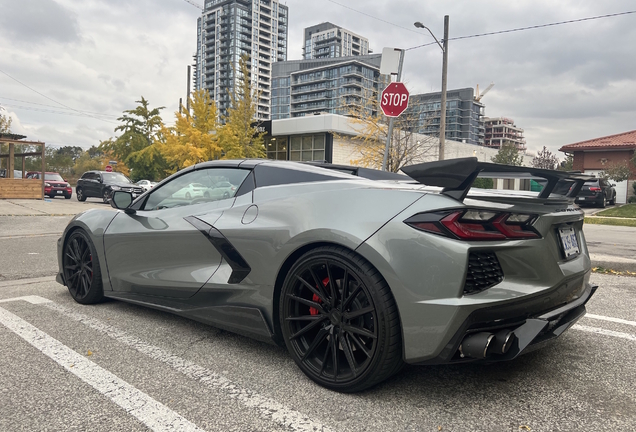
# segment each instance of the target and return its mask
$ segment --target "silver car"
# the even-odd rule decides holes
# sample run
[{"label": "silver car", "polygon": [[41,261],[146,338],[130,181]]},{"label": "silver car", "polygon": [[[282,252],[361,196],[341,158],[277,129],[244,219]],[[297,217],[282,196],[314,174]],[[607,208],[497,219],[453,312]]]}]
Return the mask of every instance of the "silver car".
[{"label": "silver car", "polygon": [[[212,161],[185,168],[134,200],[129,192],[114,191],[111,209],[92,209],[73,218],[58,243],[59,282],[67,286],[72,297],[82,304],[96,303],[107,297],[160,309],[285,347],[303,372],[318,384],[337,391],[354,392],[369,388],[396,373],[404,363],[423,365],[477,361],[505,361],[543,345],[559,336],[585,313],[585,305],[597,288],[589,284],[590,260],[582,232],[583,214],[572,202],[587,176],[529,168],[487,164],[470,157],[404,167],[406,176],[361,168],[264,160]],[[544,179],[541,192],[480,190],[470,188],[477,176]],[[179,194],[190,184],[213,185],[220,179],[238,187],[214,196]]]}]

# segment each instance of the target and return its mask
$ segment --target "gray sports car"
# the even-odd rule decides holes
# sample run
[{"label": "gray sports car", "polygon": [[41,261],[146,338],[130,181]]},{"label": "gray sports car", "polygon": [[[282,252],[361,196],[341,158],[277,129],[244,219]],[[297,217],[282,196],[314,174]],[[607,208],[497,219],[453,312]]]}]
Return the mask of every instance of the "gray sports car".
[{"label": "gray sports car", "polygon": [[[342,392],[361,391],[394,375],[404,363],[429,364],[510,360],[559,336],[585,313],[585,305],[597,287],[589,285],[590,262],[582,230],[583,213],[572,203],[587,176],[545,170],[480,163],[474,157],[413,165],[402,170],[409,176],[353,167],[264,160],[212,161],[183,169],[134,200],[129,192],[114,191],[111,209],[93,209],[75,216],[58,242],[59,272],[57,278],[80,304],[96,303],[107,297],[167,311],[265,341],[284,345],[303,372],[318,384]],[[470,188],[477,177],[542,179],[541,192],[501,191]],[[193,182],[212,188],[217,183],[236,185],[231,195],[184,197],[178,192]]]}]

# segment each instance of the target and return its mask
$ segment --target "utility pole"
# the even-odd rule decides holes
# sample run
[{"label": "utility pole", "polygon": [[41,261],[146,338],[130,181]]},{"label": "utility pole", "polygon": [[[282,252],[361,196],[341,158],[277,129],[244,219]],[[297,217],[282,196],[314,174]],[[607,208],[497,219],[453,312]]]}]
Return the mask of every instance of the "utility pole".
[{"label": "utility pole", "polygon": [[446,117],[447,79],[448,48],[449,28],[449,17],[447,14],[444,18],[444,22],[443,53],[442,78],[441,103],[440,129],[439,146],[439,160],[444,160]]},{"label": "utility pole", "polygon": [[[382,167],[382,171],[387,171],[387,163],[389,150],[391,143],[393,128],[394,120],[394,116],[389,119],[388,131],[387,134],[387,139],[384,152]],[[396,82],[401,82],[401,78],[404,58],[404,50],[400,50],[400,57]]]},{"label": "utility pole", "polygon": [[187,92],[186,105],[186,109],[189,116],[190,113],[190,95],[191,91],[190,87],[191,81],[191,67],[189,64],[187,67]]}]

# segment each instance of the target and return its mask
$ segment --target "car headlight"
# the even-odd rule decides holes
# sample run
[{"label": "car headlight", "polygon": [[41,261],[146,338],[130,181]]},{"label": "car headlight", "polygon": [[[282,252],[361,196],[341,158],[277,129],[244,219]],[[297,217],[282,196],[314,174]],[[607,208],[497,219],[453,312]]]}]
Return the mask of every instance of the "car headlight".
[{"label": "car headlight", "polygon": [[51,187],[51,184],[49,183],[45,183],[45,187]]},{"label": "car headlight", "polygon": [[68,183],[66,183],[65,186],[66,188],[70,188],[72,186]]},{"label": "car headlight", "polygon": [[121,187],[117,186],[111,186],[111,188],[110,186],[111,190],[121,190]]}]

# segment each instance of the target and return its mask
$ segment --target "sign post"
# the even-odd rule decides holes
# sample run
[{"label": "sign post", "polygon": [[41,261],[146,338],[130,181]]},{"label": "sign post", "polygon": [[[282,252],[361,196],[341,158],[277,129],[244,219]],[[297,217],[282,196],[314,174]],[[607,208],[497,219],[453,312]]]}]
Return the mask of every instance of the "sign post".
[{"label": "sign post", "polygon": [[[388,116],[387,111],[398,114],[390,116],[385,149],[383,159],[382,168],[383,172],[387,170],[387,162],[393,129],[394,118],[400,115],[405,110],[408,105],[408,92],[403,83],[400,83],[404,58],[404,50],[399,50],[400,52],[399,63],[397,75],[397,82],[389,84],[386,89],[382,92],[380,104],[384,113]],[[387,92],[394,85],[400,85],[403,89],[398,92]],[[385,91],[387,94],[386,104],[387,110],[383,107],[385,105],[384,101]],[[402,101],[404,91],[406,94],[406,100]],[[399,102],[399,105],[395,106],[394,102]],[[388,95],[393,93],[393,97]],[[399,97],[394,95],[399,93]]]}]

